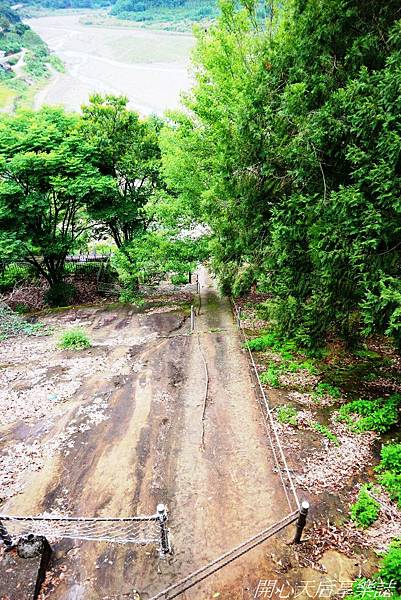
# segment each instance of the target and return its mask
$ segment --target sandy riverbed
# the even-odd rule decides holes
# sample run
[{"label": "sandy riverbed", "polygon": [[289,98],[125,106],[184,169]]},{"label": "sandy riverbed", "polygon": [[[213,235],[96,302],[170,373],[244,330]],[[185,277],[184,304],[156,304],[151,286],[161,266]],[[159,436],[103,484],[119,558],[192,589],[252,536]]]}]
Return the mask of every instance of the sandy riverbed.
[{"label": "sandy riverbed", "polygon": [[179,104],[180,92],[190,89],[190,77],[188,72],[190,52],[195,40],[191,35],[113,27],[105,28],[82,24],[86,19],[81,15],[58,15],[32,19],[27,22],[42,38],[64,63],[66,68],[66,73],[55,72],[49,82],[35,97],[35,109],[45,104],[62,105],[68,110],[77,111],[83,103],[87,102],[90,94],[94,92],[126,95],[129,99],[129,106],[145,115],[151,113],[162,114],[167,108],[176,108]]}]

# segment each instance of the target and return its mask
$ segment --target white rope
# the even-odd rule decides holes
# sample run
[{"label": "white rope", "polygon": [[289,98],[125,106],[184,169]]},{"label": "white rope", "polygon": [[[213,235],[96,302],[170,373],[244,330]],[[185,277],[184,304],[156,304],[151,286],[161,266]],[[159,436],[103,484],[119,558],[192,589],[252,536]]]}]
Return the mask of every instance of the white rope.
[{"label": "white rope", "polygon": [[197,339],[199,350],[201,355],[204,368],[205,380],[205,384],[203,398],[202,421],[201,446],[204,451],[205,448],[205,425],[207,405],[208,394],[209,386],[209,376],[208,367],[202,348],[200,340],[200,336],[198,333]]},{"label": "white rope", "polygon": [[160,543],[160,523],[158,515],[126,518],[101,518],[65,517],[52,515],[32,516],[0,515],[0,522],[3,522],[12,538],[30,534],[45,536],[49,541],[62,538],[95,541],[104,541],[116,543],[129,543],[141,545]]},{"label": "white rope", "polygon": [[232,300],[237,320],[238,326],[244,338],[254,372],[261,392],[264,406],[266,413],[268,416],[270,427],[267,428],[269,438],[275,462],[282,482],[289,506],[290,510],[293,510],[284,480],[282,476],[282,469],[279,463],[272,439],[269,430],[272,431],[278,448],[281,459],[285,469],[288,481],[298,509],[300,509],[300,502],[293,482],[285,455],[279,438],[267,397],[261,382],[253,356],[248,344],[248,338],[242,325],[239,311],[234,301]]},{"label": "white rope", "polygon": [[221,569],[266,540],[297,520],[299,513],[295,511],[274,524],[269,526],[257,534],[246,540],[207,564],[152,597],[151,600],[159,600],[163,598],[166,600],[171,600]]}]

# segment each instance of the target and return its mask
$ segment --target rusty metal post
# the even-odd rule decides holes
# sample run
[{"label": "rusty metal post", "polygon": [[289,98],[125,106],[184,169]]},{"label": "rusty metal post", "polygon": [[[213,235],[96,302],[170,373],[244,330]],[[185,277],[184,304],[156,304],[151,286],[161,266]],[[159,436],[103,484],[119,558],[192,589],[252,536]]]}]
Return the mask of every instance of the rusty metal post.
[{"label": "rusty metal post", "polygon": [[14,545],[13,541],[7,530],[3,524],[1,520],[0,522],[0,541],[4,543],[6,550],[10,550]]},{"label": "rusty metal post", "polygon": [[241,327],[241,307],[238,307],[237,312],[237,324],[240,329]]},{"label": "rusty metal post", "polygon": [[160,525],[161,539],[160,552],[161,556],[171,553],[171,550],[169,538],[169,531],[167,526],[167,522],[168,518],[166,506],[163,504],[159,504],[157,507],[157,512],[159,520]]},{"label": "rusty metal post", "polygon": [[191,305],[191,317],[190,328],[192,333],[194,331],[195,323],[195,312],[194,307],[195,306]]},{"label": "rusty metal post", "polygon": [[300,510],[298,519],[296,523],[296,530],[293,542],[295,544],[300,544],[303,531],[305,526],[308,513],[310,505],[308,501],[303,501]]}]

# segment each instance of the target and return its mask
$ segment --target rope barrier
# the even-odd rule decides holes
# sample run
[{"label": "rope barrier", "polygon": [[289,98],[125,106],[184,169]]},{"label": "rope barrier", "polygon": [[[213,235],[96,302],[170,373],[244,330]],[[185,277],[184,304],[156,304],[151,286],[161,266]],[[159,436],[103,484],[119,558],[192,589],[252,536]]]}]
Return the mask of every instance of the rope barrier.
[{"label": "rope barrier", "polygon": [[279,438],[267,397],[262,384],[260,380],[256,365],[251,351],[248,344],[249,340],[241,323],[241,315],[240,311],[232,299],[232,302],[238,326],[243,336],[253,369],[261,394],[265,411],[263,415],[267,414],[269,423],[266,427],[275,462],[279,473],[290,510],[293,509],[282,474],[282,468],[278,460],[277,455],[270,432],[271,431],[275,440],[287,477],[297,508],[300,509],[300,503],[293,481],[283,449]]},{"label": "rope barrier", "polygon": [[205,579],[232,562],[286,527],[297,520],[299,512],[295,511],[274,524],[268,527],[217,558],[211,562],[155,595],[149,600],[159,600],[163,598],[166,600],[171,600]]},{"label": "rope barrier", "polygon": [[146,516],[120,517],[72,517],[52,515],[25,516],[0,514],[0,524],[2,524],[2,534],[0,540],[6,541],[5,534],[14,542],[16,538],[29,534],[44,536],[49,539],[57,539],[61,538],[94,541],[104,541],[116,543],[130,543],[142,545],[161,543],[160,528],[161,517],[159,513]]},{"label": "rope barrier", "polygon": [[200,339],[200,335],[198,333],[197,338],[198,346],[200,351],[204,367],[205,377],[205,385],[203,402],[202,419],[202,427],[201,442],[201,446],[204,451],[205,447],[205,422],[206,416],[207,402],[209,386],[209,373],[207,364],[201,345]]}]

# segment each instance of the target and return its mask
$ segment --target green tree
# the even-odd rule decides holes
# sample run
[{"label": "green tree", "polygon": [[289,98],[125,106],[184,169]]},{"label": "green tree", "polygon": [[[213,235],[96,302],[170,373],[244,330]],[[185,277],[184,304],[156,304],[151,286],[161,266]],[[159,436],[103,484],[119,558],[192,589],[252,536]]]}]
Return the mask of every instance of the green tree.
[{"label": "green tree", "polygon": [[301,344],[312,345],[322,342],[326,334],[333,331],[352,343],[359,333],[385,332],[395,337],[401,347],[400,235],[401,231],[401,132],[399,123],[401,28],[399,3],[394,0],[379,3],[374,0],[293,0],[283,3],[271,3],[270,17],[263,24],[257,17],[257,2],[223,0],[221,19],[207,31],[200,31],[194,57],[196,85],[186,99],[186,115],[176,119],[172,130],[163,136],[163,164],[169,185],[213,230],[213,266],[227,292],[242,293],[255,283],[274,296],[270,315],[281,335],[295,336]]},{"label": "green tree", "polygon": [[51,287],[59,285],[63,279],[63,269],[66,256],[71,252],[84,232],[91,226],[85,213],[85,205],[95,197],[107,195],[114,183],[111,177],[100,177],[99,170],[92,164],[93,150],[77,130],[78,117],[65,114],[61,109],[44,108],[37,112],[21,112],[14,116],[1,117],[0,124],[0,249],[2,254],[22,257],[34,266],[37,272],[47,280]]},{"label": "green tree", "polygon": [[149,215],[144,208],[157,191],[163,186],[160,177],[160,154],[158,135],[161,124],[155,117],[140,121],[138,114],[127,109],[127,98],[122,97],[93,95],[90,99],[90,104],[83,106],[82,131],[88,138],[95,148],[96,163],[101,174],[114,178],[114,187],[107,196],[96,196],[88,206],[91,216],[103,226],[112,236],[119,249],[132,242],[136,236],[144,232],[149,224]]}]

